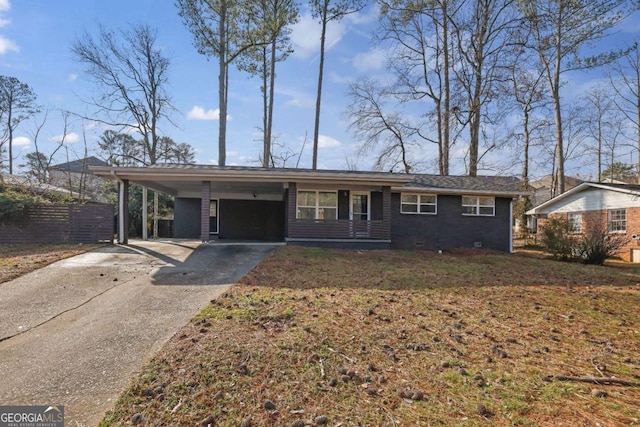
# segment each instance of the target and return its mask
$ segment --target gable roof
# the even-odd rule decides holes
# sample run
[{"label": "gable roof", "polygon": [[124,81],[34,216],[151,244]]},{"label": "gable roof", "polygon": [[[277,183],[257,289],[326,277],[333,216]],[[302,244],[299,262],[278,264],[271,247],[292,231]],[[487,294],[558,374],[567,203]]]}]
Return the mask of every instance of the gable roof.
[{"label": "gable roof", "polygon": [[56,165],[50,167],[50,169],[59,170],[67,172],[82,173],[87,173],[90,167],[100,166],[105,167],[110,165],[102,160],[94,156],[90,156],[85,158],[76,160],[69,162],[63,163]]},{"label": "gable roof", "polygon": [[540,213],[541,210],[545,209],[574,194],[584,191],[588,189],[595,188],[629,194],[640,197],[640,185],[636,184],[603,183],[588,182],[584,182],[564,193],[541,204],[526,212],[527,215],[534,215]]},{"label": "gable roof", "polygon": [[520,181],[513,177],[488,177],[448,176],[367,171],[323,170],[288,168],[273,168],[238,166],[194,165],[157,164],[149,167],[90,167],[91,171],[96,175],[114,179],[127,179],[132,182],[172,194],[182,190],[186,191],[187,182],[193,184],[189,191],[199,191],[202,181],[211,181],[213,186],[226,187],[223,183],[262,185],[263,192],[276,190],[277,185],[282,190],[282,184],[292,182],[308,185],[365,185],[390,186],[395,191],[437,191],[441,194],[474,194],[501,195],[507,197],[515,197],[525,193],[520,188]]}]

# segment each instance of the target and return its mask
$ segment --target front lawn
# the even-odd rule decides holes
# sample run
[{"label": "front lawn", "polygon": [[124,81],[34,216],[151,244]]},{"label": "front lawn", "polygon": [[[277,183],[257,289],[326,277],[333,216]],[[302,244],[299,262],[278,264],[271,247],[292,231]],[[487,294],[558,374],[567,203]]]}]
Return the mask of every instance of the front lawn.
[{"label": "front lawn", "polygon": [[280,249],[176,334],[134,380],[101,425],[232,426],[292,426],[315,425],[349,426],[550,425],[640,425],[640,269],[588,266],[482,251],[451,253],[329,250],[288,246]]}]

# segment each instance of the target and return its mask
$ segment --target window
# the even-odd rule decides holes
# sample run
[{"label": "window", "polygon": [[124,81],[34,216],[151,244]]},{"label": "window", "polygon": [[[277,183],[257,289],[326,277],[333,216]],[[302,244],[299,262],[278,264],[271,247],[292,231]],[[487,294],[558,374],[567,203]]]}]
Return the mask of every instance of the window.
[{"label": "window", "polygon": [[297,218],[300,219],[322,220],[329,219],[337,219],[337,192],[325,191],[311,191],[305,190],[303,191],[298,191],[297,198]]},{"label": "window", "polygon": [[578,212],[568,212],[567,215],[567,221],[568,229],[569,233],[577,234],[582,233],[582,213]]},{"label": "window", "polygon": [[495,216],[495,197],[489,197],[463,196],[462,201],[463,215],[484,216]]},{"label": "window", "polygon": [[437,196],[428,194],[401,194],[401,213],[406,214],[437,214]]},{"label": "window", "polygon": [[627,228],[626,213],[626,209],[615,209],[608,211],[608,229],[610,233],[625,233]]}]

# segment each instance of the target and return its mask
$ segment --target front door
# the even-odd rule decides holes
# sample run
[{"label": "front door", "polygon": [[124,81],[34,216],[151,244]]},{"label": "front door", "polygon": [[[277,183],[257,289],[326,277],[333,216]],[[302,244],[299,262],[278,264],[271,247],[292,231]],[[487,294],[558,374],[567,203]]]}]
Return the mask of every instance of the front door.
[{"label": "front door", "polygon": [[352,220],[353,228],[353,232],[355,236],[360,236],[364,237],[369,235],[370,205],[370,194],[366,192],[351,192],[351,200],[350,219]]},{"label": "front door", "polygon": [[210,218],[209,216],[210,224],[210,235],[217,234],[218,234],[218,200],[210,200]]}]

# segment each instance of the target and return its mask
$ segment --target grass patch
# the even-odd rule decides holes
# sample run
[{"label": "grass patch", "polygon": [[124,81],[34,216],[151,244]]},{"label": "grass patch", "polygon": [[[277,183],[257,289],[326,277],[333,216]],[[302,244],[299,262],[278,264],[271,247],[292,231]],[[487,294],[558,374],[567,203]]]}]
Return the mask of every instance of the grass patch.
[{"label": "grass patch", "polygon": [[[315,417],[326,416],[330,425],[441,425],[554,426],[559,419],[566,425],[634,425],[640,417],[640,388],[548,381],[547,375],[586,376],[614,375],[632,381],[640,381],[639,330],[640,277],[637,268],[596,267],[480,251],[439,254],[420,252],[319,250],[283,246],[181,330],[137,376],[100,426],[128,425],[135,415],[150,425],[191,426],[195,425],[236,426],[250,416],[253,425],[293,425],[298,419],[312,426]],[[607,397],[593,397],[593,388],[606,388]],[[267,401],[272,402],[276,409],[264,409]]]}]

